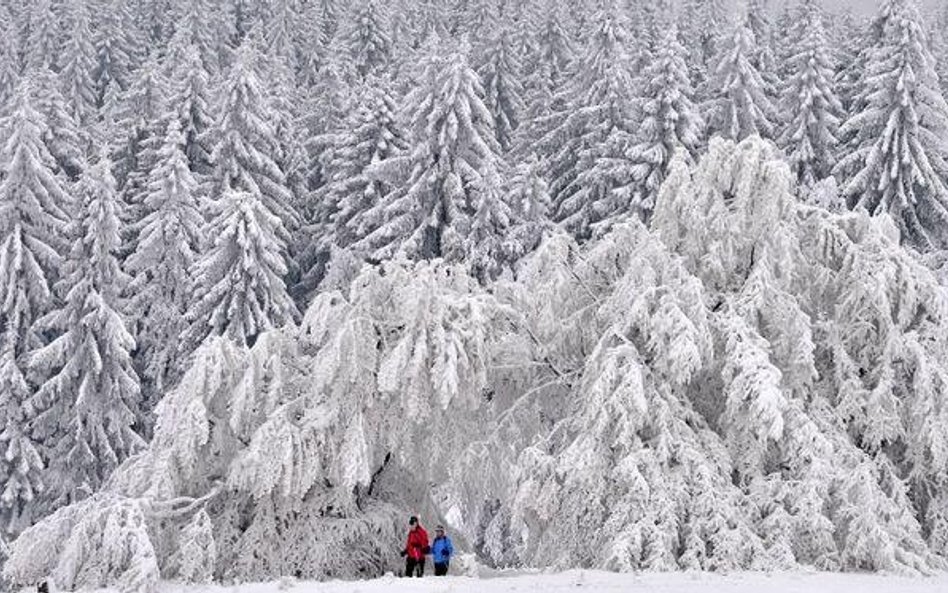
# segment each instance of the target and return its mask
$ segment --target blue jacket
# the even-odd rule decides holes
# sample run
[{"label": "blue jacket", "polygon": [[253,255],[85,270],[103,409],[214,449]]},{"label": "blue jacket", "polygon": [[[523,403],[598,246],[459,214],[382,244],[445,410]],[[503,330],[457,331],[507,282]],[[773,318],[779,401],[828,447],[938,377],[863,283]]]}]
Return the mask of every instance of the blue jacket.
[{"label": "blue jacket", "polygon": [[431,547],[431,552],[434,563],[447,563],[454,551],[450,538],[446,536],[435,537]]}]

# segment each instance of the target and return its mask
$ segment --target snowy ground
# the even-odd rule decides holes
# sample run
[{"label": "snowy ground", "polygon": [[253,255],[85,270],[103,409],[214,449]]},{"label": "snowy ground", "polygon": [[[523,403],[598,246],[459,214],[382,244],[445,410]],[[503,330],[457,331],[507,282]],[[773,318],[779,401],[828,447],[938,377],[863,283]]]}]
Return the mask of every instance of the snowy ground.
[{"label": "snowy ground", "polygon": [[533,592],[560,593],[583,591],[610,593],[634,593],[638,591],[651,593],[937,593],[948,592],[948,574],[918,578],[865,574],[808,573],[735,573],[730,575],[673,573],[663,574],[624,575],[590,571],[570,571],[557,574],[540,574],[478,578],[454,576],[445,578],[405,579],[386,577],[372,581],[315,583],[286,580],[279,582],[241,585],[232,587],[183,587],[166,584],[160,593],[276,593],[280,591],[299,593],[527,593]]}]

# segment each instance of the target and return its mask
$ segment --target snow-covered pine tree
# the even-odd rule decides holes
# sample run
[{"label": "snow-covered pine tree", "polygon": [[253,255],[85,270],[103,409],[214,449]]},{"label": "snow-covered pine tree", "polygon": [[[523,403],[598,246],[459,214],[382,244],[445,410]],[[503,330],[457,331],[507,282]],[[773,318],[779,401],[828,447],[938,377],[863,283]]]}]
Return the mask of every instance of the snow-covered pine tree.
[{"label": "snow-covered pine tree", "polygon": [[50,0],[37,0],[24,7],[28,12],[28,30],[23,49],[23,61],[26,69],[37,70],[51,69],[56,67],[61,34],[59,17],[55,10],[54,2]]},{"label": "snow-covered pine tree", "polygon": [[713,75],[716,59],[721,50],[722,40],[726,33],[733,28],[733,16],[730,12],[729,0],[684,0],[679,10],[681,42],[688,51],[688,64],[692,81],[696,88],[703,92],[707,80]]},{"label": "snow-covered pine tree", "polygon": [[212,178],[213,166],[212,158],[213,148],[211,136],[215,121],[211,111],[211,101],[210,74],[207,70],[201,57],[199,47],[188,41],[186,37],[177,35],[172,39],[170,52],[178,57],[172,73],[167,104],[174,113],[172,119],[176,120],[178,129],[184,136],[184,152],[187,157],[189,168],[200,182],[204,182]]},{"label": "snow-covered pine tree", "polygon": [[201,232],[204,222],[196,183],[189,168],[185,151],[188,143],[174,118],[170,123],[162,146],[157,155],[157,164],[149,174],[143,205],[148,213],[142,222],[134,252],[126,259],[125,268],[133,278],[127,291],[131,296],[128,312],[133,320],[138,344],[136,355],[145,392],[144,408],[151,411],[158,396],[162,395],[181,371],[183,363],[178,357],[178,338],[187,328],[186,315],[192,304],[189,278],[198,254]]},{"label": "snow-covered pine tree", "polygon": [[211,75],[218,74],[221,65],[218,47],[223,40],[213,38],[216,30],[211,21],[216,17],[210,0],[175,0],[171,10],[174,16],[175,28],[174,37],[181,38],[171,42],[172,47],[177,46],[182,47],[190,44],[196,47],[205,70]]},{"label": "snow-covered pine tree", "polygon": [[353,10],[345,35],[353,64],[356,71],[364,80],[368,75],[379,76],[383,74],[392,57],[392,43],[388,16],[385,4],[375,0],[360,0],[360,5]]},{"label": "snow-covered pine tree", "polygon": [[29,72],[29,78],[33,105],[42,115],[46,123],[43,140],[56,162],[57,170],[70,182],[77,180],[82,170],[85,153],[89,145],[87,133],[74,118],[66,101],[60,91],[60,81],[52,71],[44,69]]},{"label": "snow-covered pine tree", "polygon": [[709,135],[720,135],[727,139],[740,140],[755,134],[768,139],[773,138],[776,119],[776,115],[766,83],[752,61],[757,51],[756,41],[753,33],[745,24],[736,27],[723,43],[712,70],[707,85],[705,109]]},{"label": "snow-covered pine tree", "polygon": [[298,0],[275,0],[270,3],[264,32],[267,55],[276,58],[289,67],[294,75],[299,69],[299,56],[297,52],[296,42],[298,37],[297,32],[300,17],[299,13],[300,7]]},{"label": "snow-covered pine tree", "polygon": [[141,423],[139,379],[133,367],[131,355],[136,343],[121,312],[120,296],[127,282],[117,257],[121,247],[120,228],[120,205],[108,158],[102,155],[98,162],[86,168],[77,188],[81,202],[79,216],[71,225],[71,235],[75,238],[65,276],[60,283],[63,306],[45,316],[41,323],[46,330],[59,332],[56,338],[30,354],[31,370],[45,379],[31,402],[39,412],[34,422],[34,433],[41,442],[48,464],[49,499],[55,506],[84,498],[94,492],[117,467],[145,443],[137,431]]},{"label": "snow-covered pine tree", "polygon": [[646,217],[651,213],[658,191],[666,176],[673,156],[679,149],[692,158],[696,158],[703,139],[705,124],[697,107],[692,101],[693,92],[685,59],[684,49],[678,40],[678,29],[673,25],[662,35],[655,50],[653,61],[647,66],[643,75],[644,82],[642,111],[644,117],[636,137],[636,144],[630,148],[629,156],[636,164],[634,175],[636,188],[632,195],[632,208]]},{"label": "snow-covered pine tree", "polygon": [[501,25],[489,33],[489,39],[484,45],[482,62],[477,69],[483,83],[485,104],[493,117],[495,134],[502,151],[508,151],[513,144],[514,136],[524,114],[523,87],[521,80],[523,73],[519,59],[512,45],[512,31],[507,25]]},{"label": "snow-covered pine tree", "polygon": [[777,142],[786,152],[797,180],[804,187],[809,187],[831,174],[834,165],[838,139],[838,130],[843,113],[843,107],[836,94],[833,77],[833,63],[823,26],[824,14],[820,5],[814,0],[806,0],[798,11],[797,37],[793,41],[793,49],[790,53],[790,77],[782,92],[781,111],[788,118]]},{"label": "snow-covered pine tree", "polygon": [[578,58],[569,80],[554,99],[555,111],[540,124],[546,131],[537,146],[548,167],[547,173],[553,199],[553,219],[563,223],[576,237],[589,238],[595,224],[610,217],[624,215],[630,206],[629,193],[634,164],[626,157],[638,122],[633,79],[629,56],[626,51],[627,35],[622,16],[615,8],[604,8],[595,15],[596,28],[582,57]]},{"label": "snow-covered pine tree", "polygon": [[128,10],[127,0],[105,0],[94,28],[94,45],[97,57],[93,76],[96,86],[98,104],[102,106],[107,88],[114,82],[120,90],[125,90],[131,82],[131,74],[137,65],[136,60],[136,49],[131,20]]},{"label": "snow-covered pine tree", "polygon": [[[405,99],[411,117],[409,153],[399,159],[392,159],[391,171],[408,173],[407,179],[399,180],[397,187],[365,215],[375,226],[356,246],[357,251],[364,249],[374,258],[385,259],[401,252],[414,259],[444,258],[449,261],[462,261],[470,255],[471,233],[479,216],[502,210],[505,206],[491,202],[504,199],[495,176],[502,175],[502,163],[493,127],[493,119],[484,102],[482,85],[462,52],[453,49],[443,57],[433,54],[427,58],[423,83]],[[504,233],[504,228],[494,227],[491,232]]]},{"label": "snow-covered pine tree", "polygon": [[6,7],[0,7],[0,105],[5,106],[0,111],[0,117],[8,115],[8,107],[13,104],[14,93],[19,79],[20,69],[13,18]]},{"label": "snow-covered pine tree", "polygon": [[280,217],[270,210],[261,194],[231,189],[215,200],[211,207],[213,218],[202,233],[208,243],[196,264],[192,306],[186,313],[190,326],[181,345],[184,355],[193,351],[209,336],[223,336],[238,344],[251,344],[262,333],[292,321],[297,314],[295,305],[288,295],[284,278],[287,273],[286,254],[287,232]]},{"label": "snow-covered pine tree", "polygon": [[11,113],[0,120],[0,137],[2,141],[0,187],[0,422],[0,447],[5,452],[0,467],[0,520],[5,533],[16,534],[35,520],[42,511],[38,501],[43,491],[44,465],[37,442],[30,428],[34,415],[31,399],[34,387],[29,380],[28,353],[44,344],[45,336],[37,321],[54,307],[51,285],[56,279],[62,264],[60,253],[67,247],[66,232],[68,199],[60,178],[54,173],[56,165],[43,142],[45,124],[40,114],[30,104],[30,94],[24,85],[18,93]]},{"label": "snow-covered pine tree", "polygon": [[63,94],[67,101],[67,106],[77,124],[84,127],[89,126],[93,121],[98,98],[93,74],[97,64],[96,50],[93,41],[90,9],[87,0],[71,0],[66,4],[65,39],[59,54],[60,77],[62,81]]},{"label": "snow-covered pine tree", "polygon": [[386,81],[370,76],[362,86],[358,107],[349,114],[339,131],[331,135],[327,142],[331,144],[325,166],[328,182],[319,191],[319,210],[318,221],[325,225],[320,242],[325,250],[332,246],[346,248],[362,238],[374,222],[366,217],[367,212],[375,207],[378,201],[393,189],[390,185],[372,175],[372,170],[385,166],[386,160],[402,155],[406,148],[405,134],[398,120],[396,101]]},{"label": "snow-covered pine tree", "polygon": [[948,186],[948,104],[941,92],[931,53],[913,0],[889,0],[885,7],[891,9],[885,21],[881,44],[869,52],[868,65],[863,77],[865,104],[861,111],[853,113],[841,129],[841,135],[852,139],[834,171],[843,181],[843,193],[851,207],[861,207],[874,214],[889,212],[898,223],[905,240],[919,248],[941,247],[948,244]]},{"label": "snow-covered pine tree", "polygon": [[[239,48],[232,68],[222,90],[218,118],[212,136],[216,141],[213,156],[214,174],[209,196],[214,200],[222,200],[224,195],[233,192],[251,194],[254,199],[261,201],[266,210],[280,218],[279,234],[295,229],[299,224],[299,217],[293,206],[293,197],[286,183],[286,177],[275,159],[282,155],[274,124],[277,119],[271,108],[268,97],[264,91],[257,70],[264,58],[249,41]],[[287,238],[281,237],[285,244]]]}]

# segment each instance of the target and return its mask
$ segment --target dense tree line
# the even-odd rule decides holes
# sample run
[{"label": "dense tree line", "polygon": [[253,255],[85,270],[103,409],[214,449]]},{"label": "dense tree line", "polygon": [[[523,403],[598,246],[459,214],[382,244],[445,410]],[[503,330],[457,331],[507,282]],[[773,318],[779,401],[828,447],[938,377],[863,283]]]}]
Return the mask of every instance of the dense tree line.
[{"label": "dense tree line", "polygon": [[[384,570],[394,515],[419,505],[453,523],[482,558],[501,564],[707,569],[810,565],[834,569],[931,569],[948,554],[948,411],[944,292],[938,280],[948,238],[947,10],[924,20],[913,0],[884,0],[870,22],[828,15],[817,0],[804,0],[779,13],[762,1],[391,0],[30,0],[0,5],[0,509],[6,541],[48,516],[17,542],[10,575],[22,578],[55,571],[64,585],[150,587],[159,574],[193,580],[215,577],[261,578],[290,573],[353,575]],[[108,529],[122,531],[130,566],[96,566]],[[605,556],[562,545],[582,521],[609,526],[594,547]],[[278,538],[294,553],[271,557],[259,550]],[[358,553],[341,558],[339,550],[361,536]],[[34,553],[49,536],[57,553]],[[305,539],[318,526],[326,539]]]}]

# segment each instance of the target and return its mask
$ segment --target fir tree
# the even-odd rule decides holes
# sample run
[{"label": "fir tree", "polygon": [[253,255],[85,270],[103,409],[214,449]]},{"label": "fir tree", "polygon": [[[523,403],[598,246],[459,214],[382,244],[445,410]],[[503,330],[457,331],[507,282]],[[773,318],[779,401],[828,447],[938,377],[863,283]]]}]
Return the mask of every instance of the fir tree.
[{"label": "fir tree", "polygon": [[897,220],[905,240],[921,248],[944,245],[948,238],[945,229],[948,218],[948,189],[945,184],[948,172],[948,105],[941,94],[933,60],[916,10],[910,0],[892,0],[883,9],[888,16],[885,20],[882,44],[871,51],[863,82],[866,87],[864,109],[851,115],[841,129],[842,135],[853,139],[834,171],[845,181],[843,192],[851,207],[859,206],[874,214],[888,212]]},{"label": "fir tree", "polygon": [[93,74],[97,64],[97,60],[91,28],[91,17],[87,0],[71,0],[67,6],[66,31],[66,39],[60,52],[60,75],[63,87],[63,94],[67,101],[68,108],[77,124],[88,127],[92,122],[98,98]]},{"label": "fir tree", "polygon": [[59,27],[60,23],[57,15],[54,11],[54,4],[52,0],[37,0],[28,6],[29,14],[29,28],[24,47],[24,62],[27,70],[42,70],[55,68],[57,62],[56,58],[59,48],[60,31]]},{"label": "fir tree", "polygon": [[484,89],[486,105],[493,116],[495,135],[502,150],[507,151],[512,145],[515,132],[520,123],[525,107],[523,101],[523,88],[520,80],[522,76],[521,67],[511,44],[510,30],[505,26],[501,26],[496,32],[492,33],[485,51],[484,61],[478,69]]},{"label": "fir tree", "polygon": [[120,248],[120,206],[108,159],[101,156],[99,162],[86,169],[77,190],[81,198],[80,216],[73,222],[71,235],[75,238],[66,275],[61,282],[64,305],[43,318],[43,326],[61,333],[48,344],[33,352],[30,358],[31,369],[45,378],[33,399],[33,405],[40,411],[35,421],[35,433],[42,442],[49,464],[50,494],[54,502],[68,502],[83,498],[100,486],[113,470],[145,443],[137,431],[141,419],[139,379],[132,365],[131,354],[136,344],[121,313],[120,295],[128,280],[117,261]]},{"label": "fir tree", "polygon": [[386,69],[392,56],[392,42],[390,37],[388,21],[384,8],[377,0],[362,0],[361,6],[358,6],[352,15],[346,36],[349,51],[356,72],[364,79],[369,75],[379,75]]},{"label": "fir tree", "polygon": [[42,141],[45,125],[41,115],[31,106],[28,93],[24,87],[18,94],[13,111],[0,122],[2,177],[0,183],[0,423],[0,446],[5,453],[0,468],[2,494],[0,498],[0,521],[5,532],[15,534],[30,524],[41,510],[39,498],[44,489],[43,461],[39,445],[29,426],[35,417],[32,402],[33,386],[29,380],[28,353],[44,344],[45,334],[37,321],[53,307],[51,284],[56,280],[62,261],[59,254],[67,244],[65,235],[67,198],[61,180],[54,174],[55,163]]},{"label": "fir tree", "polygon": [[477,76],[462,53],[455,52],[444,58],[428,57],[424,83],[405,99],[412,119],[410,129],[412,144],[400,168],[410,176],[365,216],[378,223],[357,247],[371,250],[372,257],[387,258],[401,251],[413,258],[425,259],[442,257],[452,261],[464,260],[475,218],[493,207],[486,202],[502,198],[495,190],[495,181],[487,177],[497,174],[500,161],[490,113],[483,101],[483,90]]},{"label": "fir tree", "polygon": [[757,49],[755,38],[750,29],[739,25],[724,43],[708,82],[708,99],[705,107],[710,135],[719,134],[725,138],[740,140],[755,134],[768,139],[773,137],[776,115],[764,80],[752,61]]},{"label": "fir tree", "polygon": [[295,229],[300,222],[292,204],[293,198],[286,184],[285,174],[275,159],[281,155],[280,144],[273,125],[276,120],[256,70],[263,57],[249,44],[245,44],[239,50],[236,61],[224,86],[218,120],[213,133],[216,140],[213,156],[214,174],[211,197],[217,201],[232,190],[249,193],[262,202],[268,211],[280,217],[279,232]]},{"label": "fir tree", "polygon": [[189,282],[189,277],[198,253],[203,221],[196,183],[189,168],[185,151],[187,142],[176,121],[172,119],[157,159],[157,166],[150,171],[143,205],[149,213],[142,222],[135,250],[126,260],[125,268],[133,277],[128,291],[132,296],[129,311],[136,323],[141,374],[148,388],[148,396],[163,393],[181,367],[177,354],[177,339],[187,328],[185,317],[192,304]]},{"label": "fir tree", "polygon": [[284,279],[288,269],[286,263],[286,231],[280,218],[268,209],[262,197],[251,193],[232,190],[221,196],[213,206],[214,218],[207,226],[204,234],[211,242],[196,264],[194,295],[194,304],[187,314],[190,326],[182,345],[186,353],[195,348],[208,336],[223,336],[238,344],[251,344],[262,333],[291,321],[296,316],[296,309],[287,292]]},{"label": "fir tree", "polygon": [[[211,177],[213,169],[212,155],[213,151],[212,138],[214,119],[211,113],[211,101],[210,76],[201,58],[199,47],[189,43],[177,52],[180,58],[171,77],[172,81],[168,98],[168,105],[175,111],[172,117],[183,136],[184,142],[183,149],[188,161],[188,165],[194,175],[201,181],[206,181]],[[175,37],[172,43],[173,47],[185,38]]]},{"label": "fir tree", "polygon": [[632,197],[633,208],[638,212],[646,215],[650,213],[659,189],[667,174],[674,153],[679,150],[685,151],[690,157],[695,158],[701,145],[704,129],[704,122],[697,108],[692,101],[692,89],[685,60],[684,49],[679,42],[677,29],[672,25],[662,37],[656,49],[653,61],[644,72],[643,112],[644,116],[637,138],[637,142],[628,155],[637,165],[634,175],[637,188]]},{"label": "fir tree", "polygon": [[823,12],[814,0],[807,0],[799,12],[802,22],[799,27],[791,62],[791,76],[783,92],[781,111],[789,116],[778,142],[787,153],[798,182],[808,187],[829,175],[834,165],[839,123],[843,113],[843,108],[834,90],[833,67],[823,27]]}]

